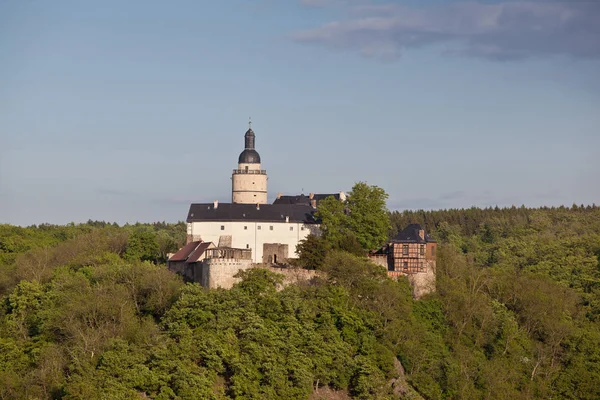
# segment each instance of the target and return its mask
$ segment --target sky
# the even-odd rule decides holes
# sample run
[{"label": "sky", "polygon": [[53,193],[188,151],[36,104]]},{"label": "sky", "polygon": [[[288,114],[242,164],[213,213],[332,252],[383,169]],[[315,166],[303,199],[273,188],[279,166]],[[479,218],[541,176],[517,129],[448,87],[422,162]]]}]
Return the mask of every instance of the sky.
[{"label": "sky", "polygon": [[386,189],[389,210],[457,208],[522,205],[530,207],[600,203],[600,2],[581,0],[542,1],[322,0],[126,1],[0,0],[0,222],[22,225],[99,220],[121,222],[184,221],[190,202],[231,201],[231,172],[236,166],[250,116],[263,168],[267,169],[270,201],[278,194],[349,192],[355,182],[363,181]]}]

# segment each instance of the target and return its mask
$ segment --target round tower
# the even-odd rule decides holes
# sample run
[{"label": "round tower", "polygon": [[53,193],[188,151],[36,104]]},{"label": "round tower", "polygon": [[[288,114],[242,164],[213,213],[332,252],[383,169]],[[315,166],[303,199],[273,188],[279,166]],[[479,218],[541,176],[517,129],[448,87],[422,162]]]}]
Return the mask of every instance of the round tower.
[{"label": "round tower", "polygon": [[266,170],[262,170],[260,156],[255,149],[255,135],[251,127],[251,122],[248,130],[245,134],[245,149],[240,155],[238,161],[238,168],[233,170],[232,179],[232,203],[251,204],[267,204],[267,177]]}]

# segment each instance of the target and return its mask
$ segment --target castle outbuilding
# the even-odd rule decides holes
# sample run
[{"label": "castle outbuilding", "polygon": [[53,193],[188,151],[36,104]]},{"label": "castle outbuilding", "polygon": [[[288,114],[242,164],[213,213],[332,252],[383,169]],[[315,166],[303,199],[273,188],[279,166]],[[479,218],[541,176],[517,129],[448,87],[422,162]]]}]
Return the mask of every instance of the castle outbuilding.
[{"label": "castle outbuilding", "polygon": [[383,247],[376,252],[369,254],[370,259],[374,262],[386,267],[388,272],[388,277],[395,278],[402,276],[407,276],[413,287],[413,295],[418,298],[435,290],[436,257],[437,243],[419,224],[410,224]]}]

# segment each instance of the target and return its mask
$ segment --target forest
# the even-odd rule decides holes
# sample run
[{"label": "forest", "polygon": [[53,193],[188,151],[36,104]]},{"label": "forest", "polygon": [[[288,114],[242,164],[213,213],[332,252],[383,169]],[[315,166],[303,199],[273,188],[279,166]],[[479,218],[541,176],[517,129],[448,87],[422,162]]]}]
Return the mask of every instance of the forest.
[{"label": "forest", "polygon": [[324,272],[313,281],[281,288],[279,275],[257,268],[241,273],[242,281],[230,290],[208,290],[184,281],[165,267],[166,256],[185,243],[185,223],[120,225],[95,221],[61,226],[45,224],[27,227],[0,225],[0,399],[537,399],[600,399],[600,207],[574,206],[532,209],[524,207],[389,212],[381,225],[390,237],[410,223],[419,223],[440,243],[437,258],[437,291],[414,301],[407,280],[389,280],[384,269],[369,262],[359,248],[372,245],[373,237],[342,235],[327,243],[317,237],[305,242],[297,264]]}]

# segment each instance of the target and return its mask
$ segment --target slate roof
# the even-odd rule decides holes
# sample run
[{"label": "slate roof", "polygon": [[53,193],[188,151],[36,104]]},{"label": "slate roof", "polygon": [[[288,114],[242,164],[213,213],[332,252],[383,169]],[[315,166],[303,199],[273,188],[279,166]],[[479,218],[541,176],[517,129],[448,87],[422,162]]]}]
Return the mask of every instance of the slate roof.
[{"label": "slate roof", "polygon": [[[306,204],[310,205],[311,201],[310,197],[303,194],[298,195],[283,195],[276,199],[272,204]],[[334,194],[314,194],[312,199],[317,201],[317,206],[320,201],[332,196],[337,200],[340,200],[340,193]]]},{"label": "slate roof", "polygon": [[407,243],[423,243],[437,242],[432,239],[426,231],[425,231],[423,240],[419,235],[419,230],[425,230],[418,224],[410,224],[395,237],[392,240],[392,242]]},{"label": "slate roof", "polygon": [[314,216],[315,209],[306,204],[262,204],[258,207],[254,204],[220,203],[215,207],[213,203],[195,203],[190,206],[186,222],[218,221],[229,222],[238,221],[261,222],[285,222],[287,217],[289,217],[289,222],[296,222],[310,224],[317,223]]},{"label": "slate roof", "polygon": [[245,149],[240,155],[238,159],[238,163],[242,163],[249,164],[257,163],[260,164],[261,162],[260,156],[258,152],[256,150],[252,149]]}]

